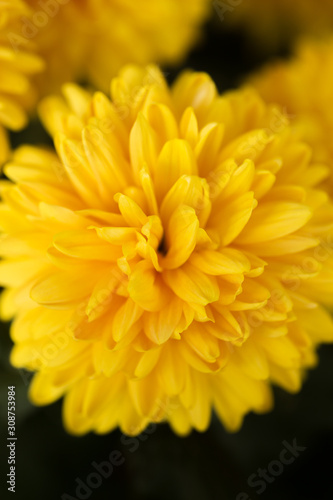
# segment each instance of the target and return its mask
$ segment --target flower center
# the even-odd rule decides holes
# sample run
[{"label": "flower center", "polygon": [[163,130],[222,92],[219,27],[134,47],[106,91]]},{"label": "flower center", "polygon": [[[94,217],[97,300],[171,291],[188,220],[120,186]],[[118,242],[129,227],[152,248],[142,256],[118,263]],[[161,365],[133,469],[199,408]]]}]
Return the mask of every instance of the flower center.
[{"label": "flower center", "polygon": [[160,241],[158,248],[158,253],[163,254],[161,255],[166,256],[168,252],[165,236],[164,232],[163,235]]}]

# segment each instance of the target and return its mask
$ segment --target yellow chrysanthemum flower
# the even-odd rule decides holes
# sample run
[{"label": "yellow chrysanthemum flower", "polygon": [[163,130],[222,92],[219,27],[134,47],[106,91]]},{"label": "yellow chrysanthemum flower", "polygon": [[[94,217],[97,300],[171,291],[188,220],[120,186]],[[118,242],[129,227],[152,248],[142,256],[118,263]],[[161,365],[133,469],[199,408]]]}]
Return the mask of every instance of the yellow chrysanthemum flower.
[{"label": "yellow chrysanthemum flower", "polygon": [[333,194],[333,100],[333,36],[323,40],[303,39],[297,46],[296,55],[290,62],[283,61],[271,65],[251,78],[250,83],[255,86],[265,101],[279,103],[290,116],[293,128],[300,131],[305,139],[312,147],[315,161],[329,165],[331,169],[331,177],[325,180],[325,187]]},{"label": "yellow chrysanthemum flower", "polygon": [[32,14],[22,19],[21,34],[25,37],[31,37],[37,45],[39,52],[47,63],[46,71],[39,81],[39,86],[43,92],[58,89],[59,83],[86,78],[100,89],[107,90],[110,81],[124,64],[129,63],[147,64],[153,62],[164,64],[177,63],[184,57],[192,44],[197,40],[202,23],[210,11],[210,4],[208,0],[24,0],[32,9]]},{"label": "yellow chrysanthemum flower", "polygon": [[14,34],[18,29],[21,18],[25,15],[29,15],[29,10],[23,1],[19,0],[2,0],[0,4],[0,123],[0,166],[6,158],[7,159],[9,151],[8,140],[5,129],[18,130],[24,127],[27,120],[26,111],[31,108],[35,101],[36,96],[30,81],[32,76],[43,69],[43,63],[41,59],[33,53],[33,46],[25,40],[25,50],[15,51],[15,43],[18,39]]},{"label": "yellow chrysanthemum flower", "polygon": [[238,430],[247,411],[265,412],[272,407],[271,381],[291,391],[299,391],[305,369],[316,363],[315,348],[321,342],[333,342],[333,321],[321,304],[333,303],[333,264],[332,249],[333,207],[329,196],[316,187],[328,173],[327,167],[312,162],[310,148],[299,140],[277,108],[265,105],[255,92],[246,90],[218,96],[215,86],[207,75],[187,72],[169,89],[160,71],[153,66],[143,69],[129,65],[111,84],[111,101],[101,92],[92,96],[72,84],[64,86],[65,101],[58,97],[49,98],[41,105],[41,114],[55,141],[57,153],[22,146],[4,171],[10,180],[3,182],[0,225],[5,233],[1,243],[0,283],[6,287],[0,306],[3,319],[15,317],[11,331],[15,345],[10,358],[14,366],[36,371],[29,392],[34,404],[49,404],[64,395],[64,422],[68,430],[79,435],[92,430],[102,434],[118,426],[127,434],[137,434],[151,422],[168,421],[176,432],[184,435],[193,427],[201,431],[208,428],[212,407],[229,430]]},{"label": "yellow chrysanthemum flower", "polygon": [[241,25],[248,29],[253,37],[261,41],[264,39],[269,44],[274,44],[288,41],[301,33],[309,33],[319,35],[332,30],[333,24],[333,4],[331,0],[322,0],[319,2],[315,0],[251,0],[247,1],[239,0],[213,0],[213,5],[217,14],[223,22],[225,21],[230,25]]}]

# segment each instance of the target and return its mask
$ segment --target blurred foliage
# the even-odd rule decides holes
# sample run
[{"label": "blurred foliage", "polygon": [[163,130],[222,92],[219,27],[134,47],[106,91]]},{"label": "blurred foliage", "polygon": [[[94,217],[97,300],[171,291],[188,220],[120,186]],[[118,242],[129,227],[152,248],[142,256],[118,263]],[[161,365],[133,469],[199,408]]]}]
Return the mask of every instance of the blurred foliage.
[{"label": "blurred foliage", "polygon": [[[17,479],[15,500],[58,500],[65,493],[75,498],[76,478],[86,479],[93,470],[91,463],[106,461],[112,450],[120,450],[126,461],[88,497],[92,500],[118,498],[126,500],[245,500],[247,495],[236,497],[242,492],[248,493],[248,500],[331,500],[333,496],[331,468],[333,449],[333,345],[320,348],[320,366],[309,373],[301,394],[291,395],[275,389],[275,409],[269,414],[261,416],[249,414],[240,433],[229,435],[215,418],[205,434],[193,432],[188,438],[177,438],[166,425],[158,426],[156,430],[136,441],[137,450],[132,452],[134,446],[123,440],[119,431],[104,436],[90,435],[79,438],[68,435],[63,428],[61,418],[61,402],[45,408],[32,407],[27,398],[29,373],[12,369],[8,361],[11,344],[8,333],[8,325],[2,325],[0,339],[0,386],[2,441],[1,459],[5,462],[1,468],[1,487],[10,499],[5,483],[8,470],[5,447],[7,385],[16,385],[17,423]],[[275,57],[286,56],[288,51],[284,50],[277,54],[267,54],[267,50],[254,49],[242,33],[224,33],[215,21],[207,26],[205,38],[199,48],[192,52],[183,66],[210,73],[221,91],[236,87],[249,72]],[[266,468],[270,461],[278,459],[285,439],[291,444],[295,438],[299,445],[308,448],[291,464],[286,466],[283,473],[259,496],[247,483],[248,477],[260,468]],[[25,142],[32,144],[50,144],[50,139],[35,119],[26,131],[11,136],[15,146]],[[180,70],[165,69],[171,83]]]}]

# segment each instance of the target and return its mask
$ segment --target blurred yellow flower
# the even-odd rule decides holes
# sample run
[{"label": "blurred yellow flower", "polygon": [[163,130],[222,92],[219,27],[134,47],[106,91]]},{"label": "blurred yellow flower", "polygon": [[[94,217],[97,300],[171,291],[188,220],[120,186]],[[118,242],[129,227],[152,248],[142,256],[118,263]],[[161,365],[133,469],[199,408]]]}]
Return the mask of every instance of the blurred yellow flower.
[{"label": "blurred yellow flower", "polygon": [[312,147],[315,161],[329,165],[331,170],[330,178],[325,180],[325,187],[333,194],[333,86],[333,36],[320,40],[310,39],[303,39],[297,46],[296,54],[291,61],[282,61],[269,66],[251,78],[250,83],[255,86],[265,101],[279,103],[290,116],[293,129],[298,130]]},{"label": "blurred yellow flower", "polygon": [[299,33],[309,33],[319,35],[332,30],[333,26],[333,2],[330,0],[320,0],[320,2],[313,0],[248,0],[213,0],[213,5],[221,21],[225,21],[229,25],[240,25],[249,30],[254,39],[261,41],[265,40],[269,48],[271,44],[278,44],[283,43],[295,38]]},{"label": "blurred yellow flower", "polygon": [[38,46],[39,52],[45,59],[48,68],[38,83],[42,91],[58,90],[60,83],[80,79],[87,79],[100,89],[107,91],[111,79],[124,63],[135,63],[144,64],[155,62],[162,64],[172,64],[180,62],[197,39],[200,33],[200,27],[210,10],[210,0],[24,0],[31,6],[32,14],[22,19],[21,30],[24,36],[32,38]]},{"label": "blurred yellow flower", "polygon": [[266,412],[272,407],[271,382],[291,391],[299,391],[305,370],[316,363],[315,347],[321,342],[333,342],[333,321],[322,305],[333,303],[332,202],[317,186],[328,174],[328,168],[312,162],[310,148],[296,137],[278,108],[265,105],[256,93],[246,90],[219,96],[213,83],[207,74],[185,72],[170,90],[160,72],[154,65],[144,69],[127,65],[111,83],[111,101],[101,92],[92,96],[73,84],[64,86],[64,99],[52,96],[41,103],[41,114],[56,143],[57,154],[37,148],[21,147],[4,170],[10,181],[1,182],[3,203],[0,208],[1,244],[0,284],[7,288],[2,295],[1,314],[3,319],[14,317],[11,333],[15,344],[10,358],[14,366],[36,371],[29,392],[34,404],[46,405],[65,395],[64,420],[67,430],[78,435],[92,430],[101,434],[119,426],[125,434],[137,434],[151,422],[168,421],[175,431],[183,436],[193,428],[203,431],[208,427],[213,407],[229,431],[238,430],[247,411]]},{"label": "blurred yellow flower", "polygon": [[0,4],[0,123],[0,165],[7,159],[9,151],[7,134],[5,129],[18,130],[24,127],[27,120],[26,111],[32,107],[36,100],[36,96],[32,88],[30,81],[32,76],[43,69],[43,63],[41,59],[33,53],[33,47],[27,41],[25,50],[17,51],[13,49],[21,38],[16,36],[21,17],[25,15],[29,15],[29,11],[26,5],[21,0],[2,0]]},{"label": "blurred yellow flower", "polygon": [[86,79],[100,89],[108,90],[109,82],[124,63],[133,62],[143,64],[154,62],[165,64],[179,63],[199,37],[201,24],[208,15],[210,4],[208,0],[1,0],[0,5],[0,165],[8,156],[9,147],[5,129],[20,130],[25,126],[27,120],[26,111],[31,111],[35,105],[38,96],[59,91],[60,86],[67,81]]}]

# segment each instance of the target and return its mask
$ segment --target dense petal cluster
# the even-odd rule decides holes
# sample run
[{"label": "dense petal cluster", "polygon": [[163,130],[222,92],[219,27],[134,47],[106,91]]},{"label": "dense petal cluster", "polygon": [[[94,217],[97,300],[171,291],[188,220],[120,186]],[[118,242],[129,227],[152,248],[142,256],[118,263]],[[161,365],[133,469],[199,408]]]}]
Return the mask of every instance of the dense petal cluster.
[{"label": "dense petal cluster", "polygon": [[24,1],[18,0],[5,0],[0,2],[0,120],[0,166],[8,156],[9,149],[6,129],[17,130],[23,128],[27,120],[26,111],[31,108],[35,101],[36,96],[31,83],[31,76],[43,70],[43,63],[41,59],[33,53],[34,46],[26,40],[24,46],[19,50],[15,50],[17,39],[16,34],[22,17],[31,14]]},{"label": "dense petal cluster", "polygon": [[247,411],[266,412],[272,405],[271,382],[291,391],[299,391],[305,370],[316,363],[315,348],[321,342],[333,342],[333,322],[323,306],[333,303],[333,258],[332,253],[333,205],[328,195],[317,187],[330,171],[327,167],[312,161],[310,148],[298,138],[277,106],[267,106],[253,90],[241,90],[219,96],[211,79],[206,74],[185,72],[170,90],[158,68],[127,66],[111,84],[111,100],[99,92],[92,96],[73,84],[64,86],[64,98],[54,97],[44,100],[40,112],[55,141],[57,153],[30,147],[21,147],[4,170],[9,180],[2,183],[0,225],[4,233],[1,244],[0,284],[6,287],[0,304],[3,319],[14,317],[11,333],[15,345],[10,358],[14,366],[36,371],[29,391],[33,403],[44,405],[64,396],[64,419],[67,430],[79,434],[92,430],[102,434],[118,426],[127,434],[137,434],[151,422],[167,421],[178,434],[186,434],[193,427],[201,431],[207,429],[213,407],[228,430],[238,430]]},{"label": "dense petal cluster", "polygon": [[297,46],[296,56],[290,61],[275,63],[251,78],[251,84],[255,86],[265,101],[279,103],[290,116],[293,128],[300,131],[305,139],[312,147],[315,161],[325,163],[331,167],[330,181],[324,181],[332,196],[333,193],[333,99],[333,36],[321,40],[304,39]]},{"label": "dense petal cluster", "polygon": [[226,1],[214,0],[213,4],[217,13],[221,19],[231,25],[239,24],[249,30],[253,38],[262,41],[264,38],[268,44],[278,44],[287,42],[298,34],[305,33],[320,35],[331,30],[333,26],[333,4],[331,0],[322,0],[319,2],[315,0],[272,0],[268,1],[264,0],[258,0],[244,1],[240,0]]}]

